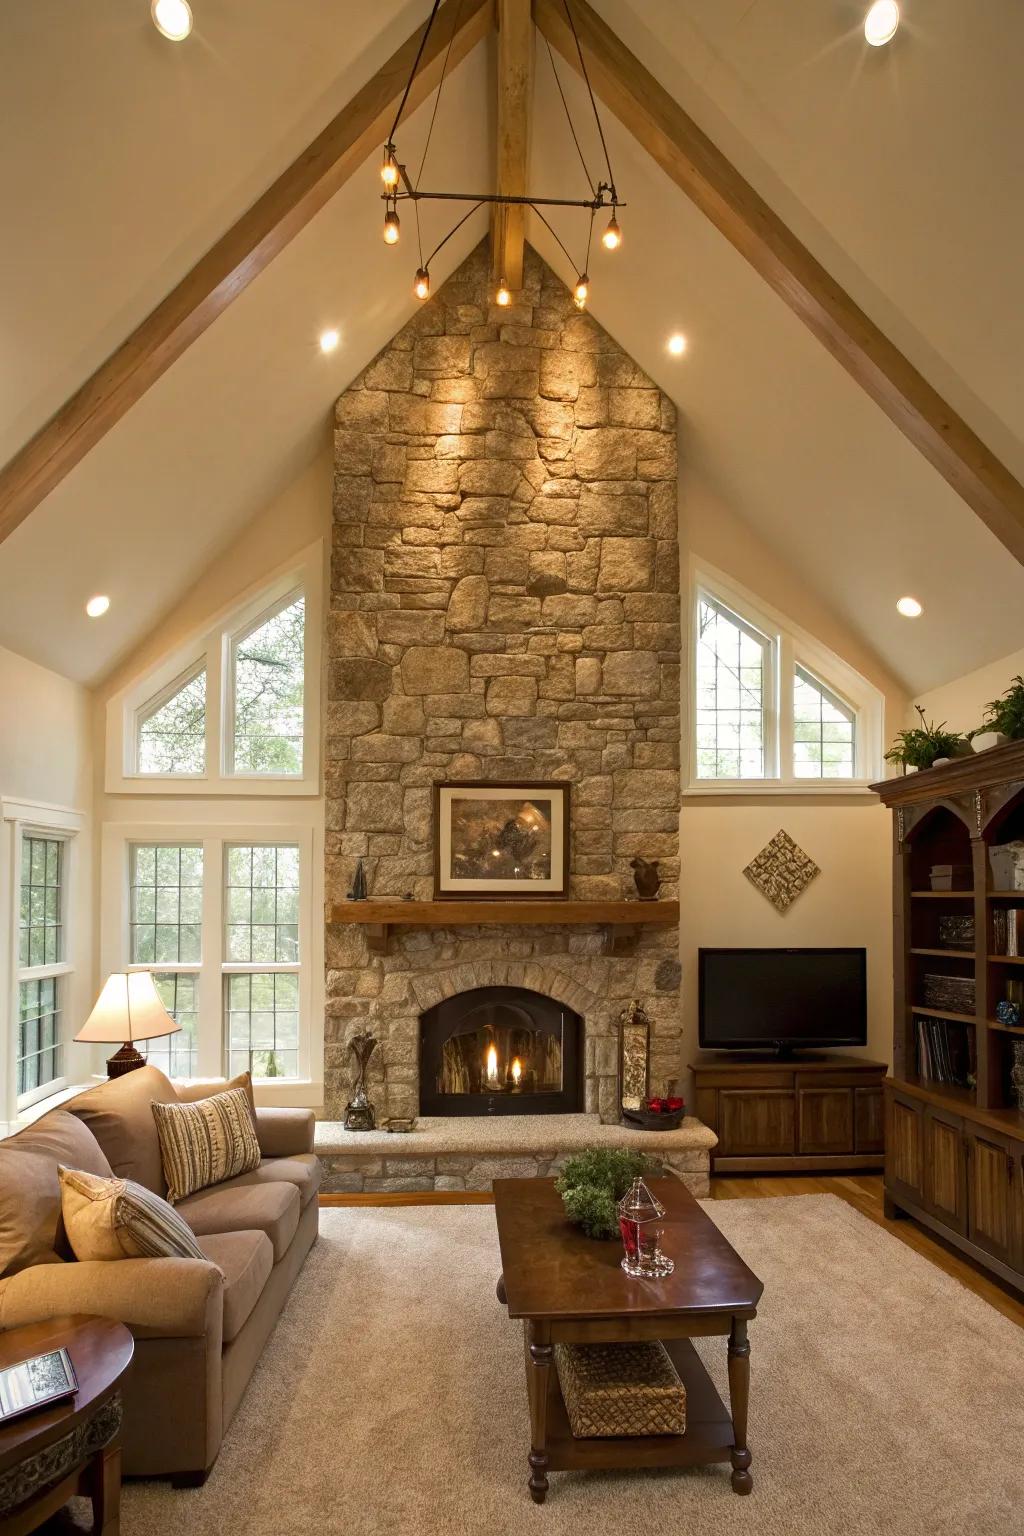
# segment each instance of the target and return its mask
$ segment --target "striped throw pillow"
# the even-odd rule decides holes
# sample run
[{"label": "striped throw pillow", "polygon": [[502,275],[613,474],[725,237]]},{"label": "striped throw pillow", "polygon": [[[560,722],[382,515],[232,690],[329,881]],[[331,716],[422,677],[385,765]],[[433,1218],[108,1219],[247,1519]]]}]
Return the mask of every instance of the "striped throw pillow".
[{"label": "striped throw pillow", "polygon": [[178,1257],[205,1258],[190,1228],[168,1202],[138,1183],[120,1178],[107,1178],[59,1167],[62,1215],[67,1236],[76,1259],[107,1261],[139,1257]]},{"label": "striped throw pillow", "polygon": [[254,1123],[245,1091],[240,1088],[216,1094],[194,1103],[167,1104],[154,1101],[152,1107],[158,1134],[164,1175],[168,1188],[168,1199],[173,1205],[198,1190],[259,1167],[261,1156]]}]

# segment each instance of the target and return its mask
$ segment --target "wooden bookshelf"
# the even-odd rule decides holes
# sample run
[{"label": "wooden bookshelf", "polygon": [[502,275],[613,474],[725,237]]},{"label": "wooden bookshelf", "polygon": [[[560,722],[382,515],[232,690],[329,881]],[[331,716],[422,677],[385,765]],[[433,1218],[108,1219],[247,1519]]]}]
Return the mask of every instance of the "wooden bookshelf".
[{"label": "wooden bookshelf", "polygon": [[[992,888],[990,849],[1024,838],[1024,742],[1015,742],[938,768],[877,784],[873,789],[893,812],[894,970],[893,1070],[886,1087],[886,1209],[912,1216],[1024,1291],[1024,1113],[1018,1108],[1011,1077],[1015,1048],[1024,1040],[1024,1025],[1004,1025],[995,1018],[996,1005],[1024,980],[1024,957],[995,954],[993,916],[1006,906],[1024,906],[1024,891]],[[973,1034],[976,1074],[970,1085],[921,1078],[918,1054],[918,1021],[927,1017]],[[928,1007],[922,998],[925,973],[974,979],[974,1009],[966,1012]],[[946,864],[970,873],[970,889],[931,890],[931,869]],[[973,918],[973,949],[956,948],[941,939],[951,918]],[[948,1050],[937,1025],[930,1038],[931,1054],[945,1071],[962,1059],[962,1046]]]}]

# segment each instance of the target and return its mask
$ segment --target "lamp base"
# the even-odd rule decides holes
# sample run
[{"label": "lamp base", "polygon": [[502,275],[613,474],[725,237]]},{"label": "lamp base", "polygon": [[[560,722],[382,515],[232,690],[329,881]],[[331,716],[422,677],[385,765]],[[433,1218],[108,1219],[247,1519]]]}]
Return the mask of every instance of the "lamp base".
[{"label": "lamp base", "polygon": [[108,1078],[118,1077],[138,1068],[146,1065],[146,1060],[133,1045],[126,1043],[107,1061]]}]

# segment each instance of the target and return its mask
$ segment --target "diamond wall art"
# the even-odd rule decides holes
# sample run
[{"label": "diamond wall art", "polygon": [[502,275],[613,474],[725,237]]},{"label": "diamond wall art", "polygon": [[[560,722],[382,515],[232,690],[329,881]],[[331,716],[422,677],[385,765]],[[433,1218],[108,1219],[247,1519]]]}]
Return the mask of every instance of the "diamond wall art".
[{"label": "diamond wall art", "polygon": [[742,872],[780,913],[784,913],[820,872],[818,867],[784,830],[780,830]]}]

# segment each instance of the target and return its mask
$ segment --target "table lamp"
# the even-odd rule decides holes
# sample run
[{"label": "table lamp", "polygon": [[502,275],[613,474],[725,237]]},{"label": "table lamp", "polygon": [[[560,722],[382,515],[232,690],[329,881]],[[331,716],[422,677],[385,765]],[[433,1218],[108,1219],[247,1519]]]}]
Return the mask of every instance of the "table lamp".
[{"label": "table lamp", "polygon": [[157,993],[152,975],[149,971],[111,973],[88,1019],[74,1039],[79,1042],[120,1042],[120,1049],[107,1060],[108,1077],[117,1077],[146,1064],[145,1059],[136,1048],[136,1042],[163,1036],[179,1031],[180,1027],[167,1012]]}]

